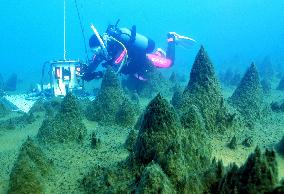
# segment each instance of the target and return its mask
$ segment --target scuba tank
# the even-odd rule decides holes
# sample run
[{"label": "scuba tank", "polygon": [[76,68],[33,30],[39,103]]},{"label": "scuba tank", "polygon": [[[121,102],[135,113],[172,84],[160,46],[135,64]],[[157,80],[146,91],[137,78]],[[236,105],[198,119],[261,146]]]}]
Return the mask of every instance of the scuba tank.
[{"label": "scuba tank", "polygon": [[148,53],[152,52],[154,50],[155,46],[155,42],[151,39],[141,34],[136,32],[136,26],[134,25],[133,24],[132,29],[124,28],[119,28],[117,27],[119,20],[118,20],[115,25],[109,25],[107,29],[106,33],[125,44],[126,47],[131,47],[136,50],[142,51]]},{"label": "scuba tank", "polygon": [[155,42],[151,39],[141,34],[136,32],[136,28],[134,25],[131,30],[127,28],[119,28],[120,32],[120,39],[127,44],[131,45],[133,48],[141,51],[141,50],[147,53],[149,53],[153,51],[155,47]]}]

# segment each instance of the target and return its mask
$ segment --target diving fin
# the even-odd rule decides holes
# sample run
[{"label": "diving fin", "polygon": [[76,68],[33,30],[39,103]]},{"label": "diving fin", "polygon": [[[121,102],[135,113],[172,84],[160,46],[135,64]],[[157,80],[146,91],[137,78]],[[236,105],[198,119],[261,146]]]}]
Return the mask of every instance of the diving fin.
[{"label": "diving fin", "polygon": [[176,44],[181,46],[185,48],[189,48],[197,42],[197,41],[192,38],[185,36],[180,35],[175,32],[170,32],[168,33],[175,36],[175,40]]}]

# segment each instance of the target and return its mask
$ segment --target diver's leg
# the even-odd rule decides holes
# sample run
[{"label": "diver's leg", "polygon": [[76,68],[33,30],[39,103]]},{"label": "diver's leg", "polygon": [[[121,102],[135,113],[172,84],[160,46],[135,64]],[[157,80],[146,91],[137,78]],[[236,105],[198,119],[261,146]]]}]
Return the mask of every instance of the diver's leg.
[{"label": "diver's leg", "polygon": [[166,54],[166,58],[171,60],[172,62],[171,66],[173,66],[175,59],[175,35],[170,33],[168,33],[167,36],[167,42],[168,42]]}]

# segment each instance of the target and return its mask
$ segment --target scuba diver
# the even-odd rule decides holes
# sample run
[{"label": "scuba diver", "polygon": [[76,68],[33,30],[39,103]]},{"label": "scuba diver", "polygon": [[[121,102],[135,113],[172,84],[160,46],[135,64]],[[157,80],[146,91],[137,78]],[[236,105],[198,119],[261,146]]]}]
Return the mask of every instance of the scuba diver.
[{"label": "scuba diver", "polygon": [[94,33],[89,40],[89,45],[94,54],[92,59],[83,71],[83,80],[88,81],[95,79],[99,79],[103,77],[103,71],[96,71],[97,68],[101,63],[103,67],[112,66],[112,67],[116,73],[121,73],[125,75],[133,76],[142,81],[147,81],[149,72],[154,68],[169,68],[174,64],[175,58],[175,45],[180,45],[189,46],[196,42],[194,39],[179,35],[174,32],[169,32],[167,35],[167,40],[168,44],[166,52],[159,48],[155,50],[155,42],[149,38],[136,32],[136,25],[132,26],[132,29],[118,27],[119,19],[115,25],[109,25],[106,32],[101,36],[93,25],[90,25]]}]

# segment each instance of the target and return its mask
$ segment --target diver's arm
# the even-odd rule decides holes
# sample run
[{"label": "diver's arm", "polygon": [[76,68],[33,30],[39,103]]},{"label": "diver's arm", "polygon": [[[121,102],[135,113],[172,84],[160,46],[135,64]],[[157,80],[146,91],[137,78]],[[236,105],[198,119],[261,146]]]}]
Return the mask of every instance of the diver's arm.
[{"label": "diver's arm", "polygon": [[103,60],[100,56],[96,55],[94,55],[88,66],[88,67],[87,71],[90,72],[92,72],[96,70],[99,65]]},{"label": "diver's arm", "polygon": [[90,81],[94,79],[100,79],[102,77],[102,73],[101,71],[95,72],[95,71],[99,65],[103,60],[102,61],[101,57],[94,55],[93,59],[91,61],[87,67],[83,70],[83,74],[82,79],[86,81]]},{"label": "diver's arm", "polygon": [[81,78],[84,80],[89,82],[90,81],[94,79],[99,79],[103,77],[103,73],[102,71],[98,71],[96,72],[90,72],[92,73],[88,72],[84,73],[83,77]]}]

